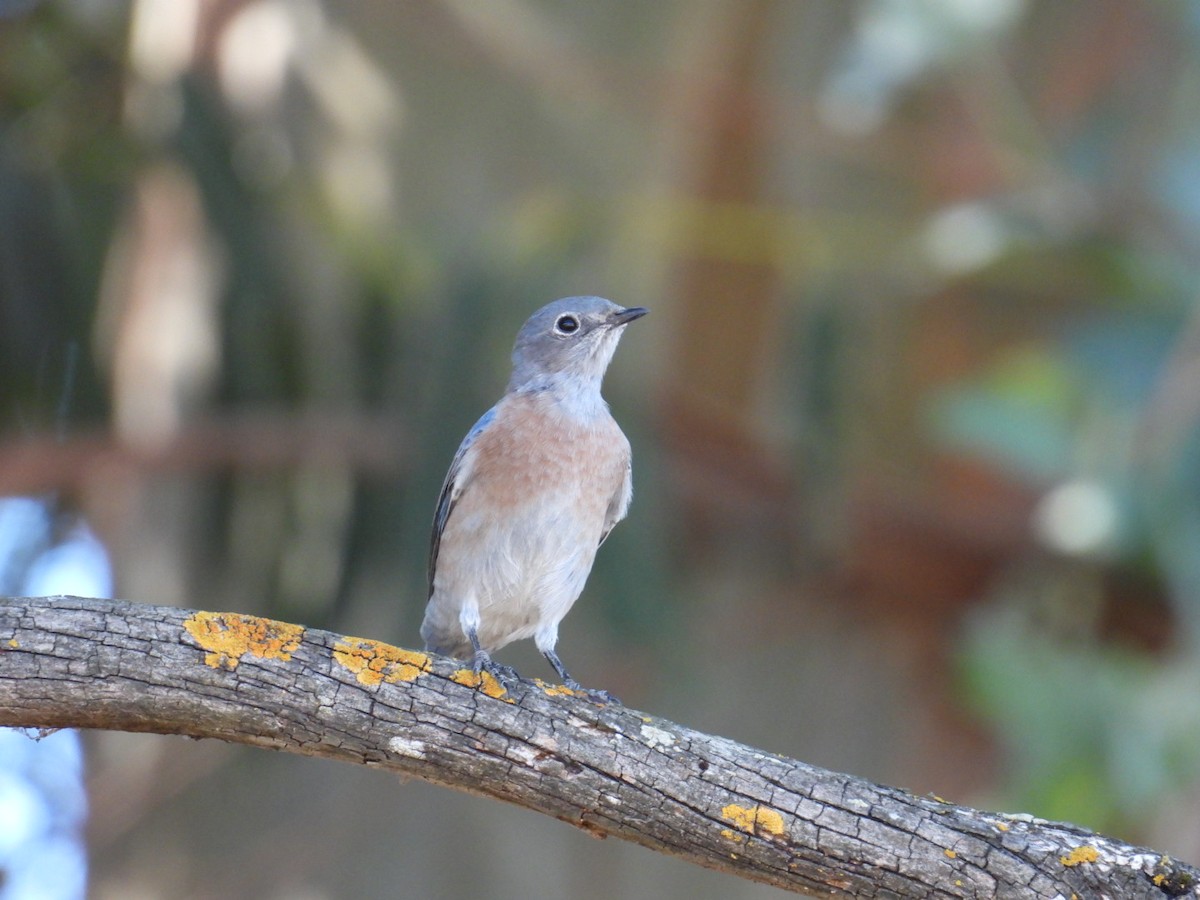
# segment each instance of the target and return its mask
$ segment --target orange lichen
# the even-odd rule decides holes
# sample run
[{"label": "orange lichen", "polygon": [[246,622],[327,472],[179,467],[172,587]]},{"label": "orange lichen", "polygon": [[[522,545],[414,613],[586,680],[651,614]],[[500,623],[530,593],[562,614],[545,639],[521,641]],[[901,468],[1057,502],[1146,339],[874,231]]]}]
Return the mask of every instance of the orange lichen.
[{"label": "orange lichen", "polygon": [[374,686],[382,683],[411,682],[430,669],[431,663],[429,656],[420,652],[407,650],[373,640],[353,637],[346,637],[334,645],[332,655],[335,661],[353,673],[361,684]]},{"label": "orange lichen", "polygon": [[214,668],[235,669],[243,656],[247,654],[266,659],[290,660],[292,655],[299,647],[305,630],[301,626],[253,616],[229,613],[198,612],[183,623],[183,627],[206,652],[205,664]]},{"label": "orange lichen", "polygon": [[508,692],[503,686],[490,672],[484,671],[477,673],[472,670],[463,668],[455,671],[451,676],[451,680],[466,687],[476,688],[486,695],[510,703],[515,702],[504,695]]},{"label": "orange lichen", "polygon": [[1071,867],[1085,863],[1095,862],[1099,857],[1098,851],[1093,847],[1089,845],[1085,845],[1074,848],[1069,854],[1060,857],[1060,862],[1067,867]]},{"label": "orange lichen", "polygon": [[547,696],[577,696],[578,692],[564,685],[556,685],[547,683],[540,679],[535,679],[535,684],[544,691]]},{"label": "orange lichen", "polygon": [[784,822],[780,813],[764,806],[758,805],[749,808],[734,804],[730,804],[722,808],[722,817],[733,824],[738,829],[749,834],[766,835],[773,837],[778,837],[784,835]]}]

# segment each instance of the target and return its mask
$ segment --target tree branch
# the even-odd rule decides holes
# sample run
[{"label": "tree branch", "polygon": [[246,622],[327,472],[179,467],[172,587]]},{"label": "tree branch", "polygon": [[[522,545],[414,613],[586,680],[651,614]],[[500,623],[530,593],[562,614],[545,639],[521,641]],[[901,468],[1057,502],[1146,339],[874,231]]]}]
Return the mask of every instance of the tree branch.
[{"label": "tree branch", "polygon": [[812,895],[917,898],[1200,898],[1200,871],[1158,853],[1130,846],[1068,824],[977,811],[813,767],[621,707],[596,705],[564,688],[534,681],[508,693],[486,675],[481,680],[451,660],[257,617],[68,597],[0,599],[0,725],[41,728],[82,727],[206,737],[367,765],[519,804],[601,835],[612,835],[716,869]]}]

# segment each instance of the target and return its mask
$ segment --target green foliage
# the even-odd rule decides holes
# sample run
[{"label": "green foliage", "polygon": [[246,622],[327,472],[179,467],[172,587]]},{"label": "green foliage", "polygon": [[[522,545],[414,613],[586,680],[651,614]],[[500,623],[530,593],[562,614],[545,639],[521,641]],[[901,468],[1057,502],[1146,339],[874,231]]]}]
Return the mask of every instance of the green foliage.
[{"label": "green foliage", "polygon": [[1165,661],[1126,647],[1102,644],[1087,636],[1087,622],[1069,630],[1049,628],[1024,593],[980,611],[970,622],[959,653],[967,699],[991,720],[1008,755],[1008,785],[1012,801],[1044,818],[1076,821],[1098,829],[1135,833],[1154,823],[1161,802],[1179,786],[1200,779],[1200,667],[1188,654],[1178,653]]}]

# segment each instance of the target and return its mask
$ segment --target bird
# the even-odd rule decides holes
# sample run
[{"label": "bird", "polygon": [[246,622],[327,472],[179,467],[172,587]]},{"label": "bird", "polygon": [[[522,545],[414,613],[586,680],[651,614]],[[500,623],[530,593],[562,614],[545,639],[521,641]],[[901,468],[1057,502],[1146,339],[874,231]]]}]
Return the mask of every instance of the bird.
[{"label": "bird", "polygon": [[420,631],[427,652],[472,660],[475,674],[486,671],[507,688],[520,679],[513,668],[495,663],[491,654],[510,643],[530,637],[567,687],[607,702],[614,699],[607,692],[585,689],[569,674],[555,650],[560,624],[582,592],[598,550],[616,524],[626,516],[632,497],[631,447],[601,394],[602,380],[626,326],[649,312],[643,307],[626,308],[597,296],[557,299],[534,312],[519,330],[512,353],[512,370],[504,395],[470,429],[456,452],[439,494],[434,517],[428,569],[428,602]]}]

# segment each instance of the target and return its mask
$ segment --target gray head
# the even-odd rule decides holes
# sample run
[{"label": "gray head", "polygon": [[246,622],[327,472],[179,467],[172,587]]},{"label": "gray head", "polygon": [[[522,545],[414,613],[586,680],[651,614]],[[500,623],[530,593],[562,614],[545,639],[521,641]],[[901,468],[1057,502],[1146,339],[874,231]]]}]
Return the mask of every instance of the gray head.
[{"label": "gray head", "polygon": [[519,331],[512,355],[513,369],[509,384],[509,390],[529,390],[556,387],[568,381],[580,382],[579,387],[593,387],[598,390],[605,371],[612,357],[625,325],[647,313],[644,307],[625,308],[600,297],[587,296],[564,298],[548,304],[533,314]]}]

